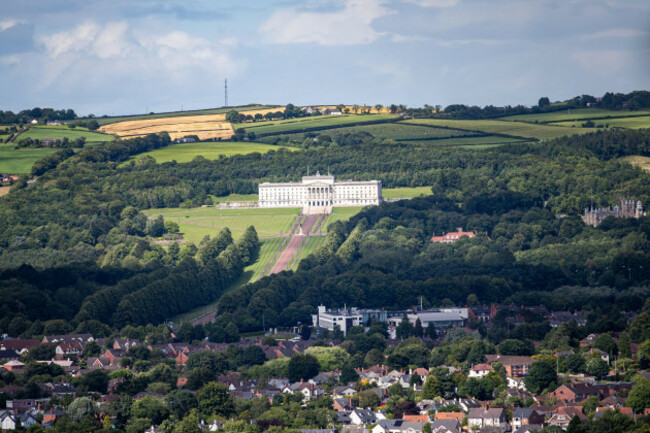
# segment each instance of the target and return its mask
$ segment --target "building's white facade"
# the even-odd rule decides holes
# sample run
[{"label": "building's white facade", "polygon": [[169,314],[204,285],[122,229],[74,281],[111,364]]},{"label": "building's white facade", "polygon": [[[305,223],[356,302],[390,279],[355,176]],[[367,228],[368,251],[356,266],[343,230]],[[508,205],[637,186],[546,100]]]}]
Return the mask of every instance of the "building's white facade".
[{"label": "building's white facade", "polygon": [[368,181],[336,181],[334,176],[323,176],[318,173],[314,176],[304,176],[301,183],[263,183],[259,185],[259,207],[264,208],[297,207],[302,208],[304,214],[310,214],[331,213],[333,207],[342,207],[379,205],[382,201],[382,186],[381,181],[374,180]]}]

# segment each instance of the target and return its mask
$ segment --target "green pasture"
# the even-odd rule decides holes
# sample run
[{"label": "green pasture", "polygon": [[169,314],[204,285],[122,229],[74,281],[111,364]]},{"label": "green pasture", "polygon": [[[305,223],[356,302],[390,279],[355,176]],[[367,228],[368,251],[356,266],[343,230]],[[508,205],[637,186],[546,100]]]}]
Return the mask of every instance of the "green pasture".
[{"label": "green pasture", "polygon": [[579,134],[590,132],[585,128],[575,128],[518,122],[498,120],[464,120],[442,119],[414,119],[405,121],[405,123],[462,129],[487,133],[492,134],[503,134],[517,137],[534,138],[545,140],[556,138],[568,135]]},{"label": "green pasture", "polygon": [[272,150],[286,149],[294,151],[299,149],[283,146],[276,146],[262,143],[250,142],[195,142],[193,143],[184,143],[172,144],[163,148],[133,156],[134,159],[144,155],[152,156],[159,163],[168,162],[175,160],[180,163],[190,162],[197,156],[202,156],[207,159],[214,160],[218,159],[222,155],[226,157],[239,154],[260,153],[266,153]]},{"label": "green pasture", "polygon": [[276,107],[276,106],[252,104],[254,105],[234,107],[193,110],[183,111],[165,112],[150,114],[139,114],[119,116],[109,117],[104,117],[96,118],[100,125],[105,125],[118,122],[130,120],[136,120],[153,119],[171,117],[175,117],[192,116],[210,114],[223,114],[232,110],[243,111],[263,109]]},{"label": "green pasture", "polygon": [[0,147],[0,173],[19,174],[30,173],[32,165],[38,160],[57,151],[58,149],[45,148],[35,149],[30,148],[26,149],[14,149],[14,144],[2,144]]},{"label": "green pasture", "polygon": [[251,123],[233,124],[235,130],[242,128],[247,132],[253,132],[258,135],[273,133],[292,132],[297,132],[305,129],[312,128],[352,125],[378,121],[388,121],[399,116],[393,115],[375,114],[377,115],[347,115],[325,116],[318,116],[290,119],[274,121],[266,121]]},{"label": "green pasture", "polygon": [[409,187],[387,188],[382,189],[383,198],[394,199],[404,199],[422,196],[431,195],[431,186],[423,186],[421,187]]},{"label": "green pasture", "polygon": [[580,120],[610,118],[624,118],[637,116],[650,115],[650,111],[611,110],[594,108],[582,108],[578,109],[570,109],[559,111],[544,113],[526,114],[510,116],[499,118],[503,120],[511,120],[525,122],[536,122],[545,123]]},{"label": "green pasture", "polygon": [[[650,128],[650,115],[646,116],[636,116],[628,117],[610,118],[597,120],[593,120],[593,123],[598,127],[609,127],[630,128],[634,129],[643,128]],[[556,122],[552,124],[564,127],[578,128],[586,121],[566,121],[564,122]],[[585,128],[593,131],[593,128]]]},{"label": "green pasture", "polygon": [[299,209],[295,208],[267,209],[220,209],[213,207],[200,207],[202,208],[183,209],[179,208],[151,209],[142,212],[151,217],[162,215],[166,221],[172,221],[178,223],[183,237],[187,240],[198,244],[205,235],[214,236],[226,226],[230,229],[235,240],[240,238],[248,226],[254,226],[260,238],[284,234],[288,234],[295,218],[299,213]]},{"label": "green pasture", "polygon": [[631,164],[631,165],[639,167],[645,171],[650,172],[650,157],[639,156],[637,155],[633,155],[631,156],[624,157],[620,159]]},{"label": "green pasture", "polygon": [[4,143],[11,135],[9,134],[0,134],[0,143]]},{"label": "green pasture", "polygon": [[466,148],[471,148],[475,150],[487,146],[493,147],[505,144],[527,142],[531,140],[509,137],[490,135],[491,136],[462,137],[443,139],[432,141],[405,141],[404,143],[414,144],[414,145],[437,146],[456,146]]},{"label": "green pasture", "polygon": [[81,137],[85,138],[86,142],[102,142],[111,141],[116,138],[111,135],[90,131],[87,129],[78,127],[73,129],[63,126],[31,126],[30,128],[16,137],[15,141],[19,141],[27,138],[43,140],[44,139],[52,139],[61,140],[66,137],[71,141]]}]

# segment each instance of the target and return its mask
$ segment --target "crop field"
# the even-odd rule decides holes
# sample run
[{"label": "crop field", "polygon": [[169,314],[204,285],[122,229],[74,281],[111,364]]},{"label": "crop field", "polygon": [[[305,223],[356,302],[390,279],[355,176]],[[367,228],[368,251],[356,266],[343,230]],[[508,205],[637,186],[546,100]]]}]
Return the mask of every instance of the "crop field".
[{"label": "crop field", "polygon": [[[624,117],[593,120],[593,122],[596,126],[609,127],[630,128],[634,129],[643,128],[650,128],[650,116],[633,116],[631,117]],[[580,127],[584,121],[567,121],[563,122],[558,122],[552,124],[566,127]]]},{"label": "crop field", "polygon": [[299,213],[299,209],[295,208],[275,209],[220,209],[213,207],[185,209],[176,208],[170,209],[150,209],[142,212],[151,217],[162,215],[166,220],[178,223],[185,239],[198,244],[205,235],[213,236],[226,226],[230,229],[235,240],[239,239],[243,234],[246,228],[253,225],[256,229],[260,238],[289,234],[293,221]]},{"label": "crop field", "polygon": [[387,188],[383,188],[382,193],[383,198],[394,199],[403,199],[417,197],[422,196],[431,195],[431,187],[427,186],[420,187],[409,187]]},{"label": "crop field", "polygon": [[248,132],[253,132],[258,135],[284,133],[299,132],[306,129],[317,128],[328,128],[336,126],[342,126],[360,124],[379,121],[388,121],[398,117],[394,115],[351,115],[319,116],[291,119],[238,124],[233,125],[235,129],[243,128]]},{"label": "crop field", "polygon": [[[142,136],[153,133],[167,131],[172,139],[181,138],[188,135],[196,135],[202,140],[217,138],[224,139],[230,139],[234,132],[232,124],[225,120],[225,112],[216,114],[209,114],[153,118],[128,120],[104,125],[100,129],[101,131],[127,138]],[[283,107],[277,108],[267,108],[239,111],[247,115],[264,114],[268,112],[283,111]]]},{"label": "crop field", "polygon": [[104,117],[96,118],[100,125],[105,125],[113,123],[131,120],[158,119],[163,118],[176,117],[193,116],[211,114],[224,114],[231,110],[243,111],[250,110],[272,109],[276,111],[282,107],[276,107],[265,105],[247,105],[249,106],[215,108],[211,109],[193,110],[147,114],[132,115],[109,117]]},{"label": "crop field", "polygon": [[44,139],[52,139],[61,140],[67,137],[70,141],[83,137],[87,143],[113,141],[115,137],[107,134],[90,131],[84,128],[77,128],[71,129],[67,127],[55,126],[32,126],[27,130],[19,135],[14,141],[19,141],[27,138],[43,140]]},{"label": "crop field", "polygon": [[509,135],[517,137],[534,138],[545,140],[556,138],[567,135],[580,134],[590,132],[588,128],[575,128],[559,126],[551,126],[539,124],[498,120],[463,120],[441,119],[414,119],[405,121],[405,123],[420,125],[426,125],[476,131],[492,134],[500,134]]},{"label": "crop field", "polygon": [[168,162],[174,160],[180,163],[189,162],[193,160],[196,156],[202,156],[207,159],[212,160],[219,159],[220,155],[227,156],[240,154],[259,153],[266,153],[272,150],[286,149],[292,151],[296,151],[300,149],[283,146],[278,146],[261,143],[249,142],[195,142],[193,143],[180,143],[171,145],[135,156],[132,158],[138,158],[144,155],[152,156],[159,163]]},{"label": "crop field", "polygon": [[510,116],[499,118],[502,120],[511,120],[525,122],[534,122],[547,123],[565,121],[611,118],[628,117],[650,115],[650,111],[634,111],[612,110],[593,108],[582,108],[578,109],[570,109],[554,112],[531,114],[526,114]]},{"label": "crop field", "polygon": [[18,174],[29,173],[33,164],[38,160],[57,151],[58,149],[45,148],[35,149],[14,149],[14,144],[0,144],[0,173]]}]

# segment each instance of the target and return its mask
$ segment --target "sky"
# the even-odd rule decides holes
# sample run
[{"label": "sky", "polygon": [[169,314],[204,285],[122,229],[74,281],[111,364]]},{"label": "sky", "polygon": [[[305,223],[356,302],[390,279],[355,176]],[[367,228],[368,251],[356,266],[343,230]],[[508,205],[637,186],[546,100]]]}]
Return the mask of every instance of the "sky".
[{"label": "sky", "polygon": [[534,105],[542,95],[556,101],[583,94],[599,96],[608,91],[650,90],[650,0],[180,0],[0,0],[0,110],[16,111],[32,107],[73,108],[78,114],[113,115],[220,107],[224,105],[224,79],[228,79],[229,106],[252,103],[310,105],[327,104],[402,104],[413,107],[462,103],[470,105]]}]

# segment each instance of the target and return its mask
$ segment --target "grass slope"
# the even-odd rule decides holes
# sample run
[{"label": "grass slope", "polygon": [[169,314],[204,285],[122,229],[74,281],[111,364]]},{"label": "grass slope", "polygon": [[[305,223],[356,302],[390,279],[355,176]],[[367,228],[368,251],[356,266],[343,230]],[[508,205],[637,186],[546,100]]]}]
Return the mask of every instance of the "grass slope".
[{"label": "grass slope", "polygon": [[[608,119],[592,120],[596,126],[609,127],[630,128],[634,129],[643,128],[650,128],[650,116],[631,116],[633,117],[606,118]],[[566,121],[562,122],[557,122],[551,125],[557,125],[565,127],[580,127],[584,121]]]},{"label": "grass slope", "polygon": [[405,141],[402,143],[406,143],[420,145],[424,144],[434,146],[455,146],[474,149],[494,147],[505,144],[514,143],[531,142],[532,140],[519,138],[491,135],[487,136],[465,137],[458,137],[445,139],[441,139],[433,141]]},{"label": "grass slope", "polygon": [[159,163],[168,162],[174,160],[180,163],[192,161],[197,156],[202,156],[207,159],[214,160],[219,159],[220,155],[228,156],[240,154],[247,154],[257,152],[262,153],[266,153],[272,150],[286,149],[294,151],[299,149],[282,146],[276,146],[262,143],[250,142],[196,142],[194,143],[185,143],[173,144],[163,148],[141,154],[133,158],[135,158],[145,155],[152,156]]},{"label": "grass slope", "polygon": [[631,164],[631,165],[639,167],[645,171],[650,172],[650,157],[638,156],[637,154],[632,156],[628,156],[620,159],[622,160]]},{"label": "grass slope", "polygon": [[146,215],[153,217],[161,215],[167,220],[178,223],[185,239],[198,244],[205,235],[215,236],[224,227],[230,228],[234,239],[239,239],[243,234],[246,228],[252,225],[257,229],[259,238],[288,234],[293,220],[299,214],[299,209],[288,208],[284,209],[220,209],[213,207],[182,209],[178,208],[168,209],[151,209],[143,211]]},{"label": "grass slope", "polygon": [[545,140],[556,138],[567,135],[580,134],[590,132],[589,128],[575,128],[556,126],[551,126],[499,120],[463,120],[441,119],[414,119],[405,121],[405,123],[420,125],[425,125],[482,132],[490,134],[500,134],[517,137],[534,138]]},{"label": "grass slope", "polygon": [[43,148],[41,149],[14,149],[14,144],[4,144],[0,146],[0,173],[19,174],[30,173],[32,165],[38,160],[57,151],[58,149]]},{"label": "grass slope", "polygon": [[431,187],[427,186],[421,187],[415,187],[411,188],[407,187],[391,188],[383,188],[382,193],[384,199],[403,199],[416,197],[421,196],[431,195]]},{"label": "grass slope", "polygon": [[628,117],[649,115],[650,111],[609,110],[594,108],[583,108],[579,109],[570,109],[559,111],[546,113],[528,114],[517,115],[500,118],[502,120],[511,120],[525,122],[536,122],[545,123],[565,121],[581,120],[594,119]]},{"label": "grass slope", "polygon": [[71,129],[67,127],[55,126],[31,126],[28,130],[18,135],[15,141],[28,138],[42,140],[47,138],[60,140],[67,137],[71,141],[82,137],[86,139],[86,142],[105,142],[114,140],[116,138],[111,135],[90,131],[84,128],[79,128]]}]

